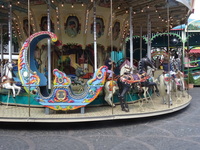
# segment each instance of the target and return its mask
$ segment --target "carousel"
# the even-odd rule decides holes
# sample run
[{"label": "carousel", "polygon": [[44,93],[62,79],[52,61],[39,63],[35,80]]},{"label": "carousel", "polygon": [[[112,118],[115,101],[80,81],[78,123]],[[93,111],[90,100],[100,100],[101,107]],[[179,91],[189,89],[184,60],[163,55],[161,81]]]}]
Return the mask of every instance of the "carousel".
[{"label": "carousel", "polygon": [[[184,52],[181,53],[179,59],[175,58],[170,50],[170,30],[174,27],[186,22],[193,9],[193,1],[175,0],[152,0],[154,1],[142,0],[140,2],[125,0],[47,0],[15,1],[0,0],[0,40],[1,48],[0,113],[0,121],[5,122],[75,122],[98,121],[119,119],[138,118],[154,116],[175,112],[184,108],[190,104],[192,98],[188,93],[185,83],[185,78],[181,64],[181,58],[184,58]],[[165,51],[161,52],[154,51],[152,45],[156,38],[165,33],[168,37],[168,43]],[[157,66],[155,59],[159,57],[163,67]],[[137,55],[134,51],[134,48],[138,50]]]}]

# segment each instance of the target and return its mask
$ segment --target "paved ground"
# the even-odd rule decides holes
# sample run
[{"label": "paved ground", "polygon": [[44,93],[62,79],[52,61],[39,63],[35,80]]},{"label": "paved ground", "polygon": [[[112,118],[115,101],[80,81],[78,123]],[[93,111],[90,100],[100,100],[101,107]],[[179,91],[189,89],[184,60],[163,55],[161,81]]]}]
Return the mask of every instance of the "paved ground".
[{"label": "paved ground", "polygon": [[166,115],[148,118],[124,120],[100,122],[80,123],[47,124],[40,124],[26,123],[22,124],[12,123],[0,123],[0,150],[71,150],[200,150],[200,100],[199,96],[200,88],[195,88],[189,91],[193,98],[191,104],[185,109],[175,113]]}]

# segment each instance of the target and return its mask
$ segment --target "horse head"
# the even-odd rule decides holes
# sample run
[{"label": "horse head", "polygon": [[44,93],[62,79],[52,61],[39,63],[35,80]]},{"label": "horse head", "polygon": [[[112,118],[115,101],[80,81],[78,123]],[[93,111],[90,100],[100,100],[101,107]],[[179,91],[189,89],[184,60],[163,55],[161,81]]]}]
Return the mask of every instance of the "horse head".
[{"label": "horse head", "polygon": [[149,65],[147,68],[147,75],[152,77],[154,73],[154,72],[156,69],[155,68],[151,68]]},{"label": "horse head", "polygon": [[184,78],[184,73],[179,70],[177,70],[176,73],[176,77],[179,78]]},{"label": "horse head", "polygon": [[13,64],[10,62],[5,65],[6,66],[9,68],[7,69],[13,69]]},{"label": "horse head", "polygon": [[142,58],[139,62],[138,67],[139,74],[142,74],[143,72],[147,72],[148,68],[148,67],[155,68],[152,61],[147,57]]},{"label": "horse head", "polygon": [[[13,68],[13,64],[11,62],[9,62],[5,64],[3,69],[2,76],[6,75],[6,76],[9,76],[9,78],[12,78],[12,73],[11,73]],[[9,75],[9,72],[10,72],[11,74]],[[8,72],[8,71],[10,71]]]},{"label": "horse head", "polygon": [[142,67],[138,69],[143,69],[144,70],[145,68],[147,72],[147,67],[155,68],[154,63],[147,57],[145,57],[141,59],[139,63],[139,67]]},{"label": "horse head", "polygon": [[126,74],[130,74],[130,73],[132,70],[129,65],[125,64],[121,69],[120,71],[120,75]]}]

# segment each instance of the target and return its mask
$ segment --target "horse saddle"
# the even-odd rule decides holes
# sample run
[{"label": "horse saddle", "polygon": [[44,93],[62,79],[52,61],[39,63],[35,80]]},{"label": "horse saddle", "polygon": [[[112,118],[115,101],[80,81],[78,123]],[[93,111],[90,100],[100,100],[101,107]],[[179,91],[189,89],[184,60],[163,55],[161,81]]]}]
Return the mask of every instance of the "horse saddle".
[{"label": "horse saddle", "polygon": [[164,74],[164,79],[167,83],[168,82],[172,80],[172,76],[169,74]]},{"label": "horse saddle", "polygon": [[129,74],[125,74],[127,75],[123,75],[120,77],[120,81],[125,83],[130,84],[131,79],[132,81],[132,76]]},{"label": "horse saddle", "polygon": [[[14,83],[14,79],[12,78],[8,78],[7,76],[3,76],[2,79],[2,83],[9,83],[7,82],[11,83]],[[4,78],[3,79],[3,77],[4,77]]]},{"label": "horse saddle", "polygon": [[136,80],[140,80],[140,78],[138,74],[132,74],[133,79]]}]

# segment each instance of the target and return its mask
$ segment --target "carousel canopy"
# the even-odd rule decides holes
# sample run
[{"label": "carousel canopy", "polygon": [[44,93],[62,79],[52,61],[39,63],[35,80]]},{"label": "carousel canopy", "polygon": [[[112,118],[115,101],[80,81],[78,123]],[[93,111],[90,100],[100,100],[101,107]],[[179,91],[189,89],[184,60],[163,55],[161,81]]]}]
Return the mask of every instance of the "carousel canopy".
[{"label": "carousel canopy", "polygon": [[[113,12],[115,17],[126,14],[129,14],[129,8],[132,7],[133,11],[133,18],[134,34],[139,35],[141,25],[143,28],[143,34],[147,34],[147,29],[148,15],[150,15],[151,28],[152,32],[163,32],[167,30],[168,26],[167,19],[168,21],[167,9],[169,6],[170,28],[171,28],[186,22],[192,8],[193,0],[136,0],[113,0],[112,3]],[[21,13],[28,13],[28,0],[19,0],[21,1],[13,0],[12,1],[6,0],[0,0],[0,23],[8,23],[8,17],[9,7],[11,3],[12,5],[13,12],[19,11]],[[73,5],[75,10],[77,5],[84,5],[88,10],[92,11],[93,5],[93,0],[30,0],[30,7],[37,5],[44,5],[44,9],[46,9],[45,5],[50,1],[52,10],[57,8],[55,7],[60,7],[64,5]],[[100,7],[110,8],[110,0],[96,0],[96,5]],[[98,16],[98,9],[97,14]]]},{"label": "carousel canopy", "polygon": [[189,53],[200,53],[200,47],[194,47],[196,48],[191,49]]},{"label": "carousel canopy", "polygon": [[[186,24],[183,24],[179,25],[171,29],[172,31],[179,30],[185,30],[186,26]],[[189,18],[187,22],[189,26],[193,21],[194,21],[196,20],[192,19]]]},{"label": "carousel canopy", "polygon": [[186,29],[187,32],[200,32],[200,20],[194,20],[192,21],[188,24],[188,25]]}]

